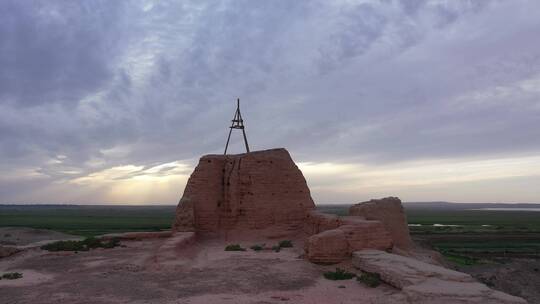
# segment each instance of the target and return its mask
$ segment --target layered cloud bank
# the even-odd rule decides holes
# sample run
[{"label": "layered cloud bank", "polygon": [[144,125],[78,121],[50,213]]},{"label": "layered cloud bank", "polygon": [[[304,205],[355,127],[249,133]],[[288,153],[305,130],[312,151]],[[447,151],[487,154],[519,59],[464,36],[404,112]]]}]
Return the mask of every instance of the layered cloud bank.
[{"label": "layered cloud bank", "polygon": [[[286,146],[302,167],[318,202],[352,202],[389,193],[410,200],[501,201],[526,202],[539,201],[540,153],[540,3],[536,1],[356,1],[88,1],[72,3],[61,1],[1,1],[0,5],[0,203],[72,202],[77,203],[176,203],[191,170],[200,154],[221,153],[236,97],[241,97],[250,144],[256,149]],[[231,151],[241,151],[240,137],[236,137]]]}]

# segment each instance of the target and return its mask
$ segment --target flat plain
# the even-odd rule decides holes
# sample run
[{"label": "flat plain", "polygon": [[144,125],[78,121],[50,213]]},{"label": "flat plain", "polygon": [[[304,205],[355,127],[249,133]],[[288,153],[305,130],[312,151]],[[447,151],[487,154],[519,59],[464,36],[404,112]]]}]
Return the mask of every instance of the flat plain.
[{"label": "flat plain", "polygon": [[175,206],[116,206],[94,205],[0,205],[0,227],[25,227],[41,229],[48,229],[70,234],[84,236],[93,236],[108,233],[113,233],[133,231],[156,231],[170,229],[174,216]]},{"label": "flat plain", "polygon": [[[412,235],[416,241],[435,248],[456,262],[470,263],[465,256],[517,256],[538,257],[540,252],[540,211],[507,211],[486,210],[482,208],[495,208],[508,205],[496,204],[460,204],[438,203],[404,203]],[[0,227],[25,227],[52,230],[69,234],[88,237],[108,233],[139,231],[157,231],[169,229],[173,221],[175,206],[115,206],[93,205],[0,205]],[[350,205],[319,205],[318,209],[324,212],[342,215],[346,214]],[[0,242],[8,245],[9,240],[0,235]],[[539,208],[540,205],[525,205],[529,208]],[[459,261],[458,255],[464,255],[465,261]],[[523,205],[512,205],[513,208],[519,208]]]},{"label": "flat plain", "polygon": [[[487,285],[505,292],[528,299],[530,303],[537,303],[540,299],[540,290],[534,286],[540,285],[540,212],[520,210],[520,208],[539,208],[540,205],[510,205],[514,210],[495,211],[482,209],[508,207],[507,205],[493,204],[484,205],[470,204],[425,203],[404,203],[413,240],[421,246],[439,251],[444,257],[448,267],[470,274]],[[39,241],[53,234],[41,235],[42,229],[51,230],[65,237],[87,237],[110,233],[141,231],[158,231],[170,229],[175,213],[175,206],[112,206],[96,205],[92,206],[70,205],[0,205],[0,245],[24,245],[32,241]],[[318,209],[324,212],[342,215],[346,214],[350,205],[318,205]]]}]

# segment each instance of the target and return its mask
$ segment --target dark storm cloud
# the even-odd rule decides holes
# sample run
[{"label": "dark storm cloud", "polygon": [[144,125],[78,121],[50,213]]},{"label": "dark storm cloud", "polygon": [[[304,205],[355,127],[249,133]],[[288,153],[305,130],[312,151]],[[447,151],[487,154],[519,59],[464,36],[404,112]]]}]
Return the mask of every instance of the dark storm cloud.
[{"label": "dark storm cloud", "polygon": [[[132,164],[148,168],[180,159],[191,164],[202,153],[221,153],[236,97],[241,97],[252,149],[286,146],[297,160],[321,162],[327,161],[378,164],[424,159],[503,156],[537,153],[540,149],[540,44],[537,39],[540,26],[540,4],[535,1],[465,1],[149,1],[1,1],[0,9],[0,169],[20,178],[37,174],[28,181],[0,181],[3,200],[13,198],[17,188],[39,188],[114,167]],[[241,149],[239,138],[234,136],[233,151]]]}]

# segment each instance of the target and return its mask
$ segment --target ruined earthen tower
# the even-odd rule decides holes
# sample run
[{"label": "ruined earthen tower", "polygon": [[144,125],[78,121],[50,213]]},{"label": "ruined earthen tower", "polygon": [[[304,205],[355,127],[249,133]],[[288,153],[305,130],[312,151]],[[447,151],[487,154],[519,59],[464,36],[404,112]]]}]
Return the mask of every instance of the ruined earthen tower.
[{"label": "ruined earthen tower", "polygon": [[190,177],[177,209],[173,230],[178,231],[196,231],[211,232],[237,230],[248,230],[278,227],[287,231],[292,231],[301,229],[308,212],[315,207],[304,177],[291,158],[287,150],[281,148],[234,155],[206,155],[201,158],[198,165]]}]

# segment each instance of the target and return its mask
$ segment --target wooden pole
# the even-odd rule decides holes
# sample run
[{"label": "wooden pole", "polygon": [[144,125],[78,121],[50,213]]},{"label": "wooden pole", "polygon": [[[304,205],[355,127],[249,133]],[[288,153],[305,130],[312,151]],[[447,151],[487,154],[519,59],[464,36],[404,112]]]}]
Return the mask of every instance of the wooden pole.
[{"label": "wooden pole", "polygon": [[241,129],[243,133],[243,136],[246,149],[247,153],[251,152],[250,151],[244,124],[243,123],[243,119],[241,115],[240,108],[240,101],[238,97],[237,99],[237,108],[234,115],[227,140],[224,152],[224,156],[225,154],[226,156],[231,135],[233,129]]}]

